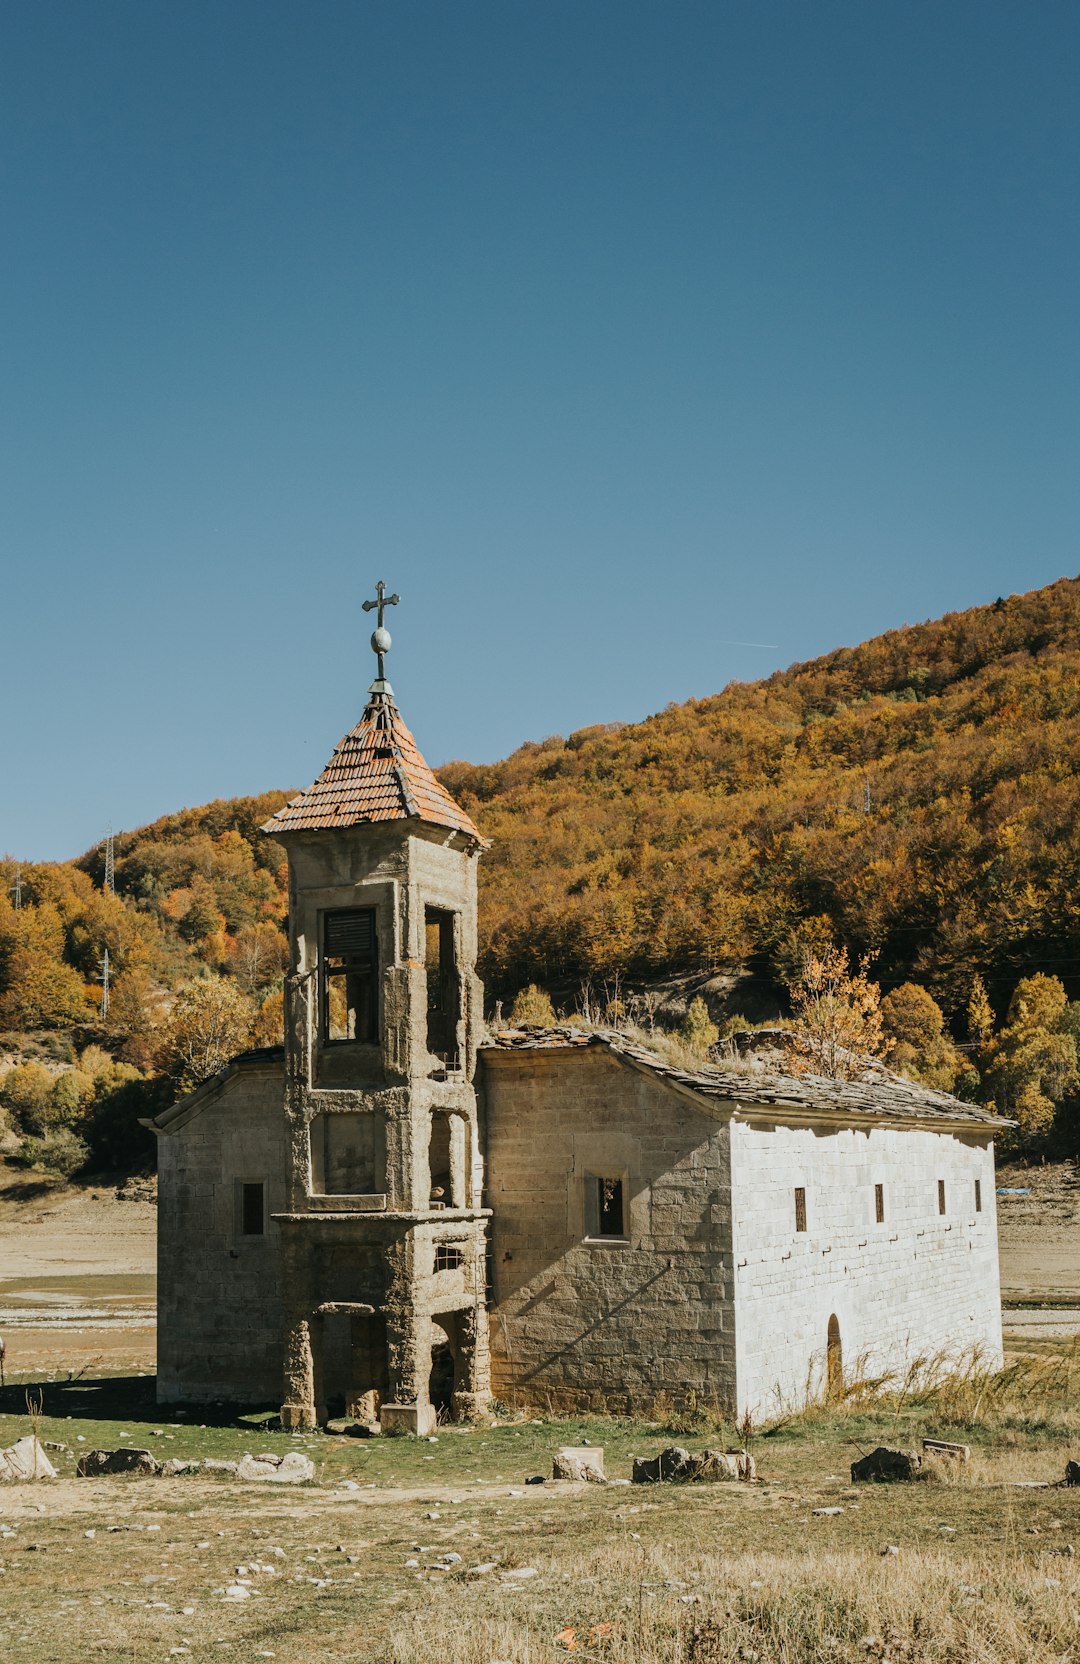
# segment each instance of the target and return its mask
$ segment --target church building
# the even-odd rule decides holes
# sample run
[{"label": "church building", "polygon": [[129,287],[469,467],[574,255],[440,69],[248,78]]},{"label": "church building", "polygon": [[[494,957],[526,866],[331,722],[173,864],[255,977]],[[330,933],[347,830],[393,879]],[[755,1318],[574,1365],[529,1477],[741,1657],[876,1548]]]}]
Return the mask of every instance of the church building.
[{"label": "church building", "polygon": [[658,1400],[708,1402],[760,1420],[842,1387],[845,1370],[898,1371],[920,1356],[1001,1358],[993,1140],[999,1117],[881,1070],[854,1082],[745,1069],[677,1069],[621,1034],[572,1027],[485,1033],[477,959],[477,865],[486,841],[421,757],[384,674],[386,596],[378,585],[377,670],[363,712],[317,780],[262,828],[288,852],[290,965],[285,984],[285,1047],[245,1053],[151,1123],[159,1142],[158,1396],[162,1403],[279,1403],[286,1428],[314,1427],[335,1413],[424,1434],[440,1412],[462,1419],[486,1416],[493,1397],[561,1409],[647,1413]]}]

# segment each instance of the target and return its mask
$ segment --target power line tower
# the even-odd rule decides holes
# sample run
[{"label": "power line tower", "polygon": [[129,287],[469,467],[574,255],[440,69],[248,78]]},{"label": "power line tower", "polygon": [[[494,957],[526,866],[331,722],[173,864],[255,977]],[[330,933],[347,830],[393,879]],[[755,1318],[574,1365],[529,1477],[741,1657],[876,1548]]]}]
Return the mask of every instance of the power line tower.
[{"label": "power line tower", "polygon": [[14,910],[18,911],[21,910],[22,902],[22,889],[21,864],[17,864],[14,883],[10,888],[10,892],[13,897]]},{"label": "power line tower", "polygon": [[103,1021],[108,1017],[110,1001],[110,964],[108,948],[104,947],[101,962],[101,974],[100,979],[102,986],[101,1009],[101,1016]]},{"label": "power line tower", "polygon": [[108,828],[104,848],[104,878],[103,887],[106,892],[115,894],[114,873],[114,836],[111,825]]}]

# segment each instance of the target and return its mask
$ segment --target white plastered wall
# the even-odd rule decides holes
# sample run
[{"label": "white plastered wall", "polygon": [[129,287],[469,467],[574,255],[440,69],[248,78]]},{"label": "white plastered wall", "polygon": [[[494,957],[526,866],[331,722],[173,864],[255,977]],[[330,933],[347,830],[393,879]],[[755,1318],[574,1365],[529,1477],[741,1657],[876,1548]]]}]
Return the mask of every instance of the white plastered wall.
[{"label": "white plastered wall", "polygon": [[[731,1124],[731,1173],[737,1401],[739,1411],[761,1419],[801,1405],[824,1390],[829,1318],[837,1317],[846,1379],[858,1368],[872,1374],[904,1370],[915,1358],[939,1356],[960,1359],[977,1351],[992,1364],[1002,1360],[993,1145],[977,1127],[968,1132],[904,1127],[792,1126],[735,1119]],[[806,1190],[807,1231],[796,1232],[795,1187]],[[875,1184],[884,1184],[885,1222],[875,1222]],[[946,1181],[946,1214],[938,1212],[938,1180]],[[980,1180],[982,1212],[975,1207],[975,1179]]]}]

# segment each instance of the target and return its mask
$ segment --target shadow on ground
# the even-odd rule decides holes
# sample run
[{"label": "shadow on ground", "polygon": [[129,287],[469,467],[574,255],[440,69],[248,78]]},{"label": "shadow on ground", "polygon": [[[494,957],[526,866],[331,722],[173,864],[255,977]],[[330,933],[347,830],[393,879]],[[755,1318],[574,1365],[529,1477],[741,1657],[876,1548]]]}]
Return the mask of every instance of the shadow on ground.
[{"label": "shadow on ground", "polygon": [[0,1392],[0,1414],[26,1415],[29,1403],[36,1409],[40,1398],[43,1417],[96,1421],[117,1419],[155,1424],[175,1420],[212,1427],[229,1427],[262,1424],[278,1415],[277,1406],[241,1406],[233,1404],[202,1404],[191,1410],[176,1410],[156,1402],[156,1378],[152,1375],[142,1376],[118,1375],[58,1381],[53,1379],[27,1380],[7,1384]]}]

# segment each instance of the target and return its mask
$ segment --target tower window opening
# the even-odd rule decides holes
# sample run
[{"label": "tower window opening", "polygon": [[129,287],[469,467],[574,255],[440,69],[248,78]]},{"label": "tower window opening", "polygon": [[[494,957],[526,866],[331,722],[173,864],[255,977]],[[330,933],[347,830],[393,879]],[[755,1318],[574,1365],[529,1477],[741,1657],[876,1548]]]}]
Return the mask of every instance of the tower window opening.
[{"label": "tower window opening", "polygon": [[982,1212],[981,1179],[975,1179],[974,1183],[975,1201],[975,1212]]},{"label": "tower window opening", "polygon": [[945,1180],[939,1179],[937,1184],[938,1204],[938,1214],[944,1216],[947,1210],[946,1203],[946,1185]]},{"label": "tower window opening", "polygon": [[628,1235],[625,1202],[625,1188],[623,1178],[615,1176],[586,1175],[585,1216],[586,1237],[593,1239],[617,1239],[625,1241]]},{"label": "tower window opening", "polygon": [[374,908],[329,912],[323,915],[322,990],[322,1034],[325,1041],[374,1043],[377,1038],[377,944]]},{"label": "tower window opening", "polygon": [[796,1187],[794,1191],[795,1217],[795,1232],[806,1232],[807,1228],[806,1199],[806,1192],[805,1187]]},{"label": "tower window opening", "polygon": [[265,1232],[265,1187],[263,1182],[251,1182],[245,1181],[240,1184],[238,1197],[240,1234],[244,1236],[263,1236]]},{"label": "tower window opening", "polygon": [[457,1034],[460,1002],[460,988],[455,949],[455,915],[451,912],[430,908],[425,908],[425,963],[427,987],[427,1051],[448,1069],[457,1069],[459,1065]]},{"label": "tower window opening", "polygon": [[885,1218],[885,1210],[884,1187],[883,1183],[877,1183],[874,1188],[875,1192],[875,1219],[878,1224],[884,1223]]}]

